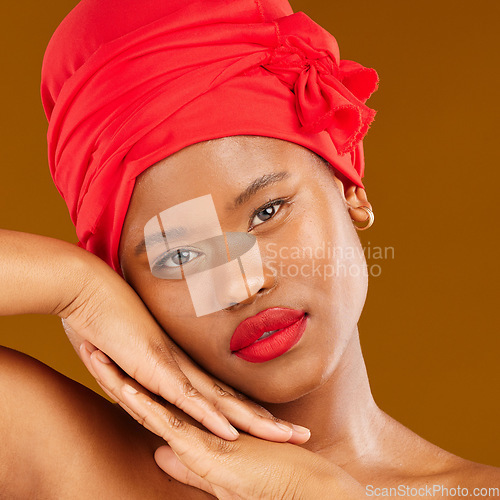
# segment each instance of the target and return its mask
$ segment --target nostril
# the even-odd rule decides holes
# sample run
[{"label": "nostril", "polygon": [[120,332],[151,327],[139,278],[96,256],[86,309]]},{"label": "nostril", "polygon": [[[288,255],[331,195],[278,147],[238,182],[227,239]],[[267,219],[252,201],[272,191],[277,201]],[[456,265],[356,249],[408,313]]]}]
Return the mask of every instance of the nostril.
[{"label": "nostril", "polygon": [[250,299],[254,300],[256,295],[265,293],[269,291],[267,288],[260,288],[257,292],[247,299],[243,300],[240,302],[231,302],[226,305],[223,310],[229,310],[234,307],[243,304],[247,303],[251,300]]}]

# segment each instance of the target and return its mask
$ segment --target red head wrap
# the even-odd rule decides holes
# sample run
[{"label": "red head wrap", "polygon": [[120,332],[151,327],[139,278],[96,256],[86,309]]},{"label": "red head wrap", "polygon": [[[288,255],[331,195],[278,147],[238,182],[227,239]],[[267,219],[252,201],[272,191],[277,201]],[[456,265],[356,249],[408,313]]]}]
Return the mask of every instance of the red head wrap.
[{"label": "red head wrap", "polygon": [[377,72],[352,61],[341,60],[335,38],[302,13],[293,13],[287,0],[83,0],[64,20],[51,39],[44,58],[41,89],[44,108],[49,121],[48,138],[49,163],[53,179],[68,206],[81,246],[96,254],[119,272],[118,248],[122,227],[137,176],[151,165],[189,145],[210,139],[238,135],[268,136],[296,143],[316,152],[357,185],[363,187],[364,165],[362,139],[376,113],[363,103],[378,86]]}]

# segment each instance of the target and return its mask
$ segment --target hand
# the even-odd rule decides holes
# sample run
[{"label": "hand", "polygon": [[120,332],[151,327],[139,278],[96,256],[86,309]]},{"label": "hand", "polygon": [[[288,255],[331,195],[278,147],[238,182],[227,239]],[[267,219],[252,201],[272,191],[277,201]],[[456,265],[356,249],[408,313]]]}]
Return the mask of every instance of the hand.
[{"label": "hand", "polygon": [[[180,439],[170,439],[170,446],[162,446],[155,452],[155,459],[160,468],[178,481],[205,491],[222,500],[237,499],[249,500],[306,499],[311,500],[337,498],[353,500],[362,500],[366,498],[364,487],[342,469],[319,455],[288,443],[273,443],[259,439],[249,435],[243,435],[235,442],[227,442],[209,435],[201,430],[194,435],[182,435]],[[136,408],[143,402],[138,401]]]},{"label": "hand", "polygon": [[[238,434],[232,431],[229,422],[254,435],[270,440],[304,442],[309,436],[297,433],[287,422],[283,431],[267,411],[201,370],[165,333],[156,322],[139,297],[126,282],[98,257],[67,242],[43,236],[0,229],[0,315],[25,314],[55,314],[62,318],[67,334],[78,353],[85,352],[80,349],[86,339],[114,359],[123,370],[146,388],[177,406],[219,436],[231,440],[237,439]],[[101,387],[120,404],[122,394],[113,392],[113,388],[101,381]]]},{"label": "hand", "polygon": [[113,394],[121,394],[122,405],[151,431],[163,437],[169,444],[158,449],[155,455],[156,463],[174,479],[207,492],[222,500],[231,499],[287,499],[348,498],[352,500],[365,498],[365,490],[360,484],[339,467],[319,455],[289,443],[271,443],[243,433],[237,441],[229,442],[203,430],[199,425],[192,426],[187,423],[188,417],[174,408],[170,410],[133,380],[125,375],[98,350],[88,351],[86,345],[84,359],[101,383],[113,388]]},{"label": "hand", "polygon": [[[156,322],[136,293],[125,281],[100,260],[89,254],[93,266],[85,268],[82,288],[69,305],[58,312],[70,340],[89,370],[95,374],[85,353],[85,347],[91,352],[95,346],[107,354],[128,374],[145,388],[181,409],[214,433],[227,440],[235,440],[239,435],[230,424],[262,438],[274,441],[304,443],[309,437],[308,432],[298,431],[290,424],[274,418],[268,411],[205,372],[182,351],[166,334]],[[100,378],[99,383],[105,392],[141,422],[141,417],[133,414],[123,402],[122,394]]]}]

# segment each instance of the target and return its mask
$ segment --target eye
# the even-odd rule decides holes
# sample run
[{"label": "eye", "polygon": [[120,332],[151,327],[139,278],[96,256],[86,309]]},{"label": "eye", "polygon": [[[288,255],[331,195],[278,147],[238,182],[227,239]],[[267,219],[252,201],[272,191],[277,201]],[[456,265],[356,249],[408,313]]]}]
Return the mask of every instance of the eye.
[{"label": "eye", "polygon": [[286,201],[283,200],[274,200],[256,210],[252,216],[250,224],[252,229],[257,226],[267,221],[276,215],[280,209],[281,205]]},{"label": "eye", "polygon": [[191,250],[193,249],[181,248],[173,251],[169,252],[160,258],[154,265],[155,268],[160,268],[164,267],[169,268],[177,268],[190,262],[198,257],[202,253]]}]

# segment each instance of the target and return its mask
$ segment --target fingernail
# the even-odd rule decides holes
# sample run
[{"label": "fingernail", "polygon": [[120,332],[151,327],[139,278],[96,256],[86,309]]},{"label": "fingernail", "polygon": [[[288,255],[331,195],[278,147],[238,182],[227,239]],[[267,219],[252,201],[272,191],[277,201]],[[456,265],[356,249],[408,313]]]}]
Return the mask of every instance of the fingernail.
[{"label": "fingernail", "polygon": [[[83,342],[80,347],[80,349],[86,349],[84,350],[90,354],[96,350],[94,346],[92,346],[87,342]],[[94,347],[93,349],[90,347]]]},{"label": "fingernail", "polygon": [[101,351],[98,351],[96,355],[97,359],[101,362],[106,364],[110,364],[111,362],[109,358]]},{"label": "fingernail", "polygon": [[138,391],[134,388],[128,384],[124,384],[124,385],[122,388],[123,391],[133,395],[138,394]]},{"label": "fingernail", "polygon": [[292,434],[292,429],[290,427],[278,422],[275,422],[276,426],[280,428],[281,430],[285,431],[290,434],[291,432]]},{"label": "fingernail", "polygon": [[292,424],[293,429],[298,433],[308,435],[312,434],[310,433],[312,432],[308,429],[304,427],[298,425]]},{"label": "fingernail", "polygon": [[230,423],[229,425],[229,429],[235,436],[239,436],[239,433],[236,428],[234,428]]}]

